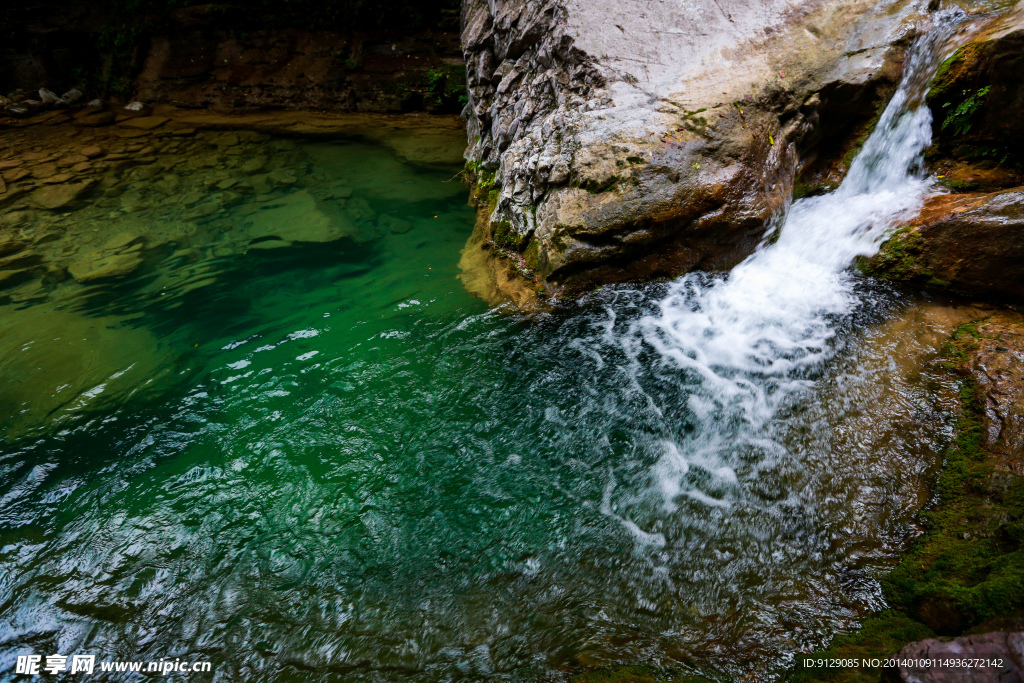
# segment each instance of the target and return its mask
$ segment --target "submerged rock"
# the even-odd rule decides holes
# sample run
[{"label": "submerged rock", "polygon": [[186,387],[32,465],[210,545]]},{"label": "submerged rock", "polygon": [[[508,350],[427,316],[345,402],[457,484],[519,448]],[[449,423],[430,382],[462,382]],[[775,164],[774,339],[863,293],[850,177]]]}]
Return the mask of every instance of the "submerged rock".
[{"label": "submerged rock", "polygon": [[37,208],[49,210],[59,210],[71,208],[82,198],[93,185],[95,181],[87,181],[79,183],[51,185],[42,187],[34,191],[30,196],[30,200]]},{"label": "submerged rock", "polygon": [[135,271],[143,262],[141,251],[135,251],[124,253],[113,253],[106,251],[98,251],[86,254],[68,266],[68,270],[77,282],[86,282],[123,277]]},{"label": "submerged rock", "polygon": [[319,202],[309,191],[302,190],[288,194],[269,207],[253,214],[244,231],[248,240],[261,241],[275,239],[291,242],[329,242],[344,238],[354,238],[360,233],[357,224],[346,214],[328,204]]}]

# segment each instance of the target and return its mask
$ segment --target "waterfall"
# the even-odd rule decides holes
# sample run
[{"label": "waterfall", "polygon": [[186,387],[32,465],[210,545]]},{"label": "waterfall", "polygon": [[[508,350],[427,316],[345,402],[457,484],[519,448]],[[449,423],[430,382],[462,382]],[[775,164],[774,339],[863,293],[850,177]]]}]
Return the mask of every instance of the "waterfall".
[{"label": "waterfall", "polygon": [[693,272],[674,282],[654,313],[639,321],[620,343],[636,348],[638,336],[658,353],[665,363],[697,379],[688,407],[702,425],[684,444],[664,443],[665,452],[655,469],[655,488],[670,511],[679,495],[713,502],[696,488],[682,482],[693,463],[727,481],[733,479],[730,454],[757,443],[763,450],[772,420],[793,393],[809,386],[808,376],[833,355],[836,321],[853,313],[860,304],[851,267],[856,257],[872,255],[897,223],[918,211],[932,186],[923,169],[923,151],[931,142],[932,114],[923,102],[938,61],[938,51],[964,17],[960,10],[937,13],[909,53],[903,79],[841,186],[830,194],[794,201],[775,241],[766,240],[758,250],[726,275],[713,277]]}]

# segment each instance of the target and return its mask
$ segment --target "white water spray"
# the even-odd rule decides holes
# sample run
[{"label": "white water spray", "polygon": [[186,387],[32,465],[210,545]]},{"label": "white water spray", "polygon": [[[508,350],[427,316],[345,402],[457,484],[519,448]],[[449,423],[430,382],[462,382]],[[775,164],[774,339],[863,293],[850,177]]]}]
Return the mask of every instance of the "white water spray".
[{"label": "white water spray", "polygon": [[744,447],[755,447],[763,453],[778,449],[765,429],[791,393],[807,386],[806,371],[821,366],[831,355],[836,317],[852,314],[859,304],[849,267],[856,257],[873,254],[899,220],[910,216],[920,208],[931,187],[922,166],[922,151],[931,143],[931,113],[923,101],[936,64],[938,48],[963,16],[950,11],[937,16],[932,27],[911,51],[902,82],[840,188],[830,194],[794,202],[775,243],[766,244],[727,275],[713,279],[694,273],[677,280],[661,304],[659,314],[640,320],[639,333],[668,362],[698,379],[688,407],[702,428],[684,444],[664,443],[664,452],[653,474],[653,490],[671,511],[682,494],[706,504],[722,502],[683,482],[693,465],[729,484],[733,459],[729,455]]}]

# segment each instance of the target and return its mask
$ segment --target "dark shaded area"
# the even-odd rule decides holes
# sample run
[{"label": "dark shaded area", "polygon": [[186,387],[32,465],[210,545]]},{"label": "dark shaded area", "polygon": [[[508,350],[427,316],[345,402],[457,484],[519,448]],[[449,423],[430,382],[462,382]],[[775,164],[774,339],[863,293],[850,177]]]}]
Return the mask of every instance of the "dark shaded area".
[{"label": "dark shaded area", "polygon": [[61,93],[76,86],[89,97],[110,97],[121,100],[145,96],[157,101],[176,101],[184,106],[216,106],[222,108],[314,107],[343,111],[459,111],[465,91],[459,43],[459,0],[398,0],[389,3],[364,1],[260,0],[199,4],[178,0],[80,0],[63,3],[32,1],[13,5],[0,14],[0,95],[33,96],[40,86]]},{"label": "dark shaded area", "polygon": [[855,158],[875,127],[897,86],[902,74],[906,45],[899,45],[887,55],[885,66],[863,84],[840,82],[828,84],[800,108],[810,124],[809,132],[800,143],[799,152],[802,159],[795,185],[795,198],[828,192],[839,186]]},{"label": "dark shaded area", "polygon": [[1020,124],[1024,109],[1024,32],[1016,32],[1002,38],[969,44],[960,49],[940,66],[927,101],[935,116],[934,123],[935,146],[929,155],[933,159],[950,158],[961,161],[986,162],[992,167],[997,164],[1020,168],[1024,165],[1024,129]]}]

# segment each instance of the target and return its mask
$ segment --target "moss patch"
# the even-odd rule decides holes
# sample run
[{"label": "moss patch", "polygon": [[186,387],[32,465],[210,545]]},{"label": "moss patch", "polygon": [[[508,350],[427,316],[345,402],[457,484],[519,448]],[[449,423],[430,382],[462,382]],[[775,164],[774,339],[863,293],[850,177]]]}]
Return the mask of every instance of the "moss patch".
[{"label": "moss patch", "polygon": [[539,254],[540,244],[538,239],[532,237],[524,253],[524,260],[528,268],[534,271],[540,270],[540,261]]},{"label": "moss patch", "polygon": [[932,274],[920,260],[924,239],[916,226],[908,226],[895,231],[874,257],[858,260],[858,268],[867,275],[903,282],[924,278],[931,278]]},{"label": "moss patch", "polygon": [[684,674],[678,674],[668,671],[659,671],[645,666],[621,666],[576,674],[570,678],[571,683],[711,683],[710,680],[702,677]]}]

